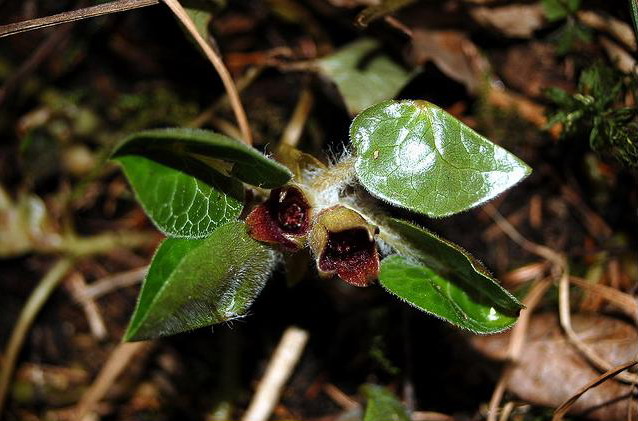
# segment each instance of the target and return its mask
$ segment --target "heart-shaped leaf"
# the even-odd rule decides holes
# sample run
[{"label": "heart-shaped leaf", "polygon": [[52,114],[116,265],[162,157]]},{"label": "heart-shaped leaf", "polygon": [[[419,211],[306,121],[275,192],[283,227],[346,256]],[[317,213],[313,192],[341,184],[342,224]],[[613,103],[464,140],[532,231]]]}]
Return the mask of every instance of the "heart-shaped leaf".
[{"label": "heart-shaped leaf", "polygon": [[136,133],[124,140],[113,153],[114,157],[133,154],[147,156],[187,156],[200,160],[222,174],[236,178],[249,184],[264,188],[274,188],[284,185],[291,179],[292,175],[286,167],[266,157],[257,150],[229,137],[214,132],[198,129],[178,128],[148,130]]},{"label": "heart-shaped leaf", "polygon": [[382,261],[379,278],[382,285],[394,295],[416,307],[476,333],[494,333],[508,328],[515,323],[522,304],[498,283],[480,263],[460,247],[421,228],[397,219],[389,219],[381,234],[384,239],[402,255],[390,256]]},{"label": "heart-shaped leaf", "polygon": [[146,213],[158,228],[162,232],[169,236],[192,238],[202,238],[211,234],[217,227],[238,217],[243,209],[243,187],[239,181],[221,175],[199,161],[188,156],[175,156],[155,155],[151,158],[139,155],[122,155],[116,158],[121,165],[138,199]]},{"label": "heart-shaped leaf", "polygon": [[244,223],[239,221],[226,224],[214,231],[210,237],[200,240],[167,238],[159,247],[153,259],[144,283],[133,315],[125,336],[126,341],[144,340],[178,333],[240,317],[248,308],[262,289],[276,262],[275,252],[249,237]]},{"label": "heart-shaped leaf", "polygon": [[356,152],[355,171],[359,180],[367,190],[375,196],[392,204],[433,217],[442,217],[469,209],[494,197],[529,175],[531,169],[517,157],[480,135],[440,108],[425,101],[406,100],[402,101],[386,101],[366,109],[354,119],[350,129],[350,138]]},{"label": "heart-shaped leaf", "polygon": [[390,58],[382,49],[380,44],[376,40],[365,38],[349,44],[332,54],[317,61],[320,72],[333,80],[342,96],[349,112],[353,115],[380,101],[395,97],[401,89],[412,77],[414,73],[409,72]]},{"label": "heart-shaped leaf", "polygon": [[366,385],[361,388],[363,393],[367,398],[366,408],[363,421],[409,421],[410,417],[406,409],[396,396],[387,389],[381,386],[375,385]]}]

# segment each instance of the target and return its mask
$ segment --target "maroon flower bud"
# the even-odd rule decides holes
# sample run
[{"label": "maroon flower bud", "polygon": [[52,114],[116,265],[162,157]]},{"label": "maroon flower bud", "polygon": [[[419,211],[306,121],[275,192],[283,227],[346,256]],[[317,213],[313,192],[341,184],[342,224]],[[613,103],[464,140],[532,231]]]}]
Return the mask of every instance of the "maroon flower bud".
[{"label": "maroon flower bud", "polygon": [[310,227],[311,206],[302,190],[295,186],[286,186],[271,191],[269,198],[253,210],[246,219],[250,235],[256,240],[278,245],[288,251],[297,251],[305,245],[306,236]]},{"label": "maroon flower bud", "polygon": [[341,206],[336,206],[320,212],[310,234],[310,246],[316,257],[318,270],[321,276],[328,277],[336,275],[346,282],[359,287],[369,286],[378,276],[379,268],[379,258],[374,237],[378,231],[376,227],[368,223],[357,211]]}]

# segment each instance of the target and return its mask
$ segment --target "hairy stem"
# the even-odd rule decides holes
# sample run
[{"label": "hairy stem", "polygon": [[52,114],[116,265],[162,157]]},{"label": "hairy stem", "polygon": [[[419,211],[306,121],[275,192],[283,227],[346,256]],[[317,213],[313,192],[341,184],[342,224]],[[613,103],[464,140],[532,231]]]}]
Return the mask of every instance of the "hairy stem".
[{"label": "hairy stem", "polygon": [[30,296],[22,311],[14,328],[7,346],[5,350],[0,373],[0,415],[2,414],[11,379],[14,371],[17,358],[26,336],[31,326],[37,315],[51,294],[63,278],[66,273],[71,269],[74,259],[70,257],[66,257],[57,261],[54,265],[41,280]]}]

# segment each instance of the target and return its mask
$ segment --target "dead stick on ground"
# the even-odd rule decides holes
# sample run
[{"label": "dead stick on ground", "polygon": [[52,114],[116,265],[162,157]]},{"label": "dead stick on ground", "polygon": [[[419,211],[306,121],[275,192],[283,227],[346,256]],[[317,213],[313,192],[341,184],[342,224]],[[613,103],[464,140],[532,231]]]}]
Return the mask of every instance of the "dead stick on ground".
[{"label": "dead stick on ground", "polygon": [[235,116],[243,137],[243,141],[249,145],[252,145],[252,135],[245,112],[238,94],[237,89],[231,76],[219,55],[202,36],[198,31],[194,23],[185,10],[177,0],[164,0],[164,2],[171,10],[184,26],[195,40],[217,71],[227,92]]},{"label": "dead stick on ground", "polygon": [[637,364],[638,364],[636,360],[614,367],[596,378],[584,386],[575,394],[563,403],[555,410],[552,421],[561,421],[563,417],[576,401],[586,392],[592,388],[597,386]]},{"label": "dead stick on ground", "polygon": [[131,286],[140,283],[148,271],[149,266],[147,265],[138,268],[108,276],[105,277],[93,282],[85,287],[82,291],[78,292],[77,299],[82,301],[96,299],[111,292],[121,288]]},{"label": "dead stick on ground", "polygon": [[292,116],[284,130],[279,143],[291,146],[296,147],[302,134],[314,102],[314,98],[311,91],[307,88],[302,90]]},{"label": "dead stick on ground", "polygon": [[46,17],[33,19],[29,20],[0,26],[0,38],[28,31],[35,30],[85,19],[134,9],[159,4],[161,0],[118,0],[107,3],[58,14]]},{"label": "dead stick on ground", "polygon": [[569,282],[583,289],[598,295],[610,302],[614,304],[632,319],[638,321],[638,304],[632,296],[617,289],[604,285],[591,283],[585,279],[570,275]]},{"label": "dead stick on ground", "polygon": [[[515,242],[532,253],[545,258],[553,263],[554,277],[558,279],[559,289],[559,315],[560,323],[568,340],[593,366],[602,371],[606,371],[611,369],[612,365],[594,351],[583,341],[578,336],[571,326],[571,317],[569,295],[569,267],[566,258],[550,248],[537,244],[526,239],[491,205],[487,205],[482,209],[489,214],[507,235]],[[638,375],[631,373],[621,373],[616,377],[621,381],[633,384],[638,383]]]},{"label": "dead stick on ground", "polygon": [[613,36],[618,40],[623,43],[623,45],[632,51],[637,51],[638,48],[632,27],[624,22],[611,16],[605,15],[589,10],[581,10],[576,13],[577,19],[582,23],[596,30],[607,33]]},{"label": "dead stick on ground", "polygon": [[308,332],[296,327],[288,327],[284,333],[266,369],[265,373],[258,386],[255,394],[248,408],[242,417],[242,421],[266,421],[271,414],[278,400],[284,386],[301,356],[306,343],[308,339]]},{"label": "dead stick on ground", "polygon": [[518,321],[512,330],[508,347],[508,366],[504,369],[493,393],[489,404],[488,421],[496,421],[498,410],[510,376],[513,369],[513,365],[516,364],[522,352],[526,339],[527,331],[533,310],[544,296],[546,292],[551,285],[551,278],[545,278],[535,284],[524,300],[526,308],[522,310]]},{"label": "dead stick on ground", "polygon": [[150,349],[152,342],[136,342],[132,343],[124,343],[120,344],[114,349],[95,380],[77,405],[74,416],[77,421],[81,421],[96,405],[103,398],[117,378],[124,370],[128,365],[133,357],[139,352]]},{"label": "dead stick on ground", "polygon": [[334,385],[330,383],[326,383],[323,387],[323,391],[336,403],[340,406],[346,411],[349,411],[360,407],[359,403],[350,397],[341,390]]},{"label": "dead stick on ground", "polygon": [[411,420],[414,421],[455,421],[455,418],[449,415],[437,412],[429,411],[416,411],[412,413]]},{"label": "dead stick on ground", "polygon": [[[602,371],[608,371],[613,369],[613,365],[593,351],[585,342],[581,340],[573,329],[571,323],[571,317],[569,291],[569,271],[565,269],[559,280],[559,313],[560,323],[568,338],[571,344],[575,346],[589,361],[593,366]],[[617,374],[617,379],[627,383],[634,384],[638,383],[638,374],[621,372]],[[566,262],[564,267],[567,268]]]},{"label": "dead stick on ground", "polygon": [[81,295],[87,286],[84,276],[78,272],[73,272],[68,278],[67,282],[72,296],[75,301],[82,306],[91,332],[94,337],[100,341],[105,339],[108,334],[105,323],[102,317],[98,306],[94,299],[81,299]]},{"label": "dead stick on ground", "polygon": [[74,259],[66,257],[56,262],[53,266],[41,280],[32,293],[22,310],[14,328],[5,351],[0,374],[0,417],[3,412],[4,405],[18,355],[27,334],[37,315],[51,294],[63,278],[66,273],[71,269]]},{"label": "dead stick on ground", "polygon": [[501,417],[500,415],[499,421],[508,421],[511,414],[514,409],[515,406],[514,402],[509,401],[511,402],[506,403],[503,408],[501,412]]}]

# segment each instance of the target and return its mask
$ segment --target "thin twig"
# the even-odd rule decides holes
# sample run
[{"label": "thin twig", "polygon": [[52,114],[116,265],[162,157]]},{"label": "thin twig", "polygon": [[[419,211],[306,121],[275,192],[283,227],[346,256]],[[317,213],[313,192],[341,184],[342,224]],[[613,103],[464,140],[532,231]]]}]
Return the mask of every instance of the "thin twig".
[{"label": "thin twig", "polygon": [[416,411],[411,414],[411,420],[414,421],[455,421],[455,418],[449,415],[437,412],[429,411]]},{"label": "thin twig", "polygon": [[105,339],[107,335],[107,330],[103,319],[96,303],[93,299],[81,299],[80,296],[87,287],[87,286],[84,276],[78,272],[74,272],[68,279],[69,288],[74,300],[82,306],[90,329],[92,334],[96,339],[101,340]]},{"label": "thin twig", "polygon": [[95,407],[108,391],[117,378],[128,365],[133,357],[139,352],[150,349],[152,342],[135,342],[133,343],[124,343],[120,344],[114,349],[95,380],[77,405],[74,414],[74,419],[80,421]]},{"label": "thin twig", "polygon": [[219,75],[226,90],[233,110],[242,134],[242,139],[247,145],[252,145],[252,133],[236,87],[231,76],[219,55],[202,36],[198,31],[194,23],[185,10],[177,0],[162,0],[171,10],[192,36],[215,68]]},{"label": "thin twig", "polygon": [[[221,97],[217,98],[211,105],[192,120],[185,125],[188,127],[192,127],[197,128],[201,127],[212,118],[214,117],[216,112],[221,108],[229,105],[229,100],[228,93],[224,93]],[[241,93],[257,79],[262,73],[265,68],[264,66],[256,66],[250,68],[237,80],[236,84],[238,92]]]},{"label": "thin twig", "polygon": [[258,386],[255,394],[248,408],[242,417],[242,421],[266,421],[270,416],[278,400],[284,385],[288,379],[301,356],[306,343],[308,339],[308,332],[296,327],[288,327],[284,333],[266,369],[265,373]]},{"label": "thin twig", "polygon": [[496,421],[499,407],[514,366],[520,358],[526,339],[527,332],[532,313],[535,308],[544,296],[546,292],[551,285],[551,278],[548,277],[536,283],[525,298],[523,303],[527,307],[522,310],[518,321],[512,330],[510,337],[507,354],[508,360],[508,364],[501,375],[490,400],[488,412],[488,421]]},{"label": "thin twig", "polygon": [[[559,315],[560,323],[566,335],[568,340],[593,366],[602,371],[606,371],[611,369],[612,365],[600,356],[583,341],[581,340],[573,329],[571,323],[571,317],[569,295],[569,267],[566,258],[555,251],[547,247],[539,245],[526,239],[491,205],[486,205],[483,209],[487,212],[508,236],[515,242],[530,252],[545,258],[552,262],[554,266],[554,272],[559,284]],[[628,383],[638,383],[638,375],[631,373],[620,373],[617,378],[622,381]]]},{"label": "thin twig", "polygon": [[488,204],[483,207],[483,209],[495,222],[510,239],[529,252],[544,258],[555,264],[561,263],[562,259],[558,253],[551,249],[533,242],[527,239],[518,232],[500,213],[493,205]]},{"label": "thin twig", "polygon": [[37,315],[51,294],[62,279],[72,266],[73,262],[71,257],[59,259],[40,281],[29,297],[19,316],[4,353],[4,357],[2,361],[2,369],[0,372],[0,416],[2,415],[5,401],[19,352],[23,344],[27,334]]},{"label": "thin twig", "polygon": [[501,412],[501,414],[499,418],[499,421],[507,421],[513,410],[515,406],[514,402],[510,401],[510,402],[506,403],[503,408]]},{"label": "thin twig", "polygon": [[72,22],[80,20],[144,7],[158,4],[161,0],[117,0],[112,2],[61,13],[46,17],[33,19],[15,23],[0,26],[0,38],[24,32]]},{"label": "thin twig", "polygon": [[105,277],[93,282],[85,287],[82,291],[78,293],[77,298],[83,301],[85,300],[96,299],[118,289],[134,285],[140,283],[145,276],[148,270],[148,265],[133,269],[125,272],[119,273]]},{"label": "thin twig", "polygon": [[583,387],[575,394],[564,402],[555,410],[552,421],[561,421],[564,415],[581,396],[590,389],[599,385],[611,378],[620,374],[638,363],[638,361],[635,360],[612,368],[594,379]]},{"label": "thin twig", "polygon": [[210,124],[217,130],[222,133],[232,138],[241,139],[243,135],[242,134],[240,129],[229,121],[217,116],[211,116],[209,119]]},{"label": "thin twig", "polygon": [[[602,371],[607,371],[612,370],[613,366],[589,347],[585,342],[581,340],[573,329],[571,323],[571,317],[569,291],[569,273],[566,268],[562,274],[559,281],[559,313],[560,323],[568,338],[570,343],[578,349],[589,361],[593,366]],[[633,373],[618,373],[617,379],[627,383],[638,383],[638,375]],[[567,265],[565,261],[565,269]]]},{"label": "thin twig", "polygon": [[629,53],[608,37],[601,35],[599,37],[599,42],[617,69],[624,73],[630,74],[631,73],[638,74],[638,65],[635,58]]},{"label": "thin twig", "polygon": [[611,16],[602,14],[591,10],[581,10],[576,13],[577,19],[582,23],[598,31],[605,32],[613,36],[627,48],[632,51],[637,51],[637,43],[631,26]]},{"label": "thin twig", "polygon": [[326,383],[323,387],[323,392],[342,408],[346,411],[349,411],[360,407],[359,403],[353,399],[336,386],[330,383]]},{"label": "thin twig", "polygon": [[574,284],[581,288],[598,295],[615,304],[627,315],[633,319],[638,321],[638,304],[633,298],[633,297],[614,288],[605,285],[597,284],[592,284],[585,279],[574,276],[570,276],[569,279],[570,283]]},{"label": "thin twig", "polygon": [[120,232],[109,232],[89,237],[65,237],[63,242],[58,246],[49,250],[36,250],[39,252],[67,253],[78,257],[104,253],[117,248],[135,248],[153,243],[157,238],[157,234],[153,232],[130,232],[122,231]]},{"label": "thin twig", "polygon": [[413,31],[407,26],[402,22],[393,16],[388,15],[384,17],[385,22],[389,25],[398,30],[408,37],[409,38],[413,38]]},{"label": "thin twig", "polygon": [[287,125],[284,130],[280,140],[280,144],[285,144],[291,146],[296,147],[303,132],[307,120],[313,105],[314,99],[312,92],[308,88],[304,88],[301,93],[292,115]]}]

